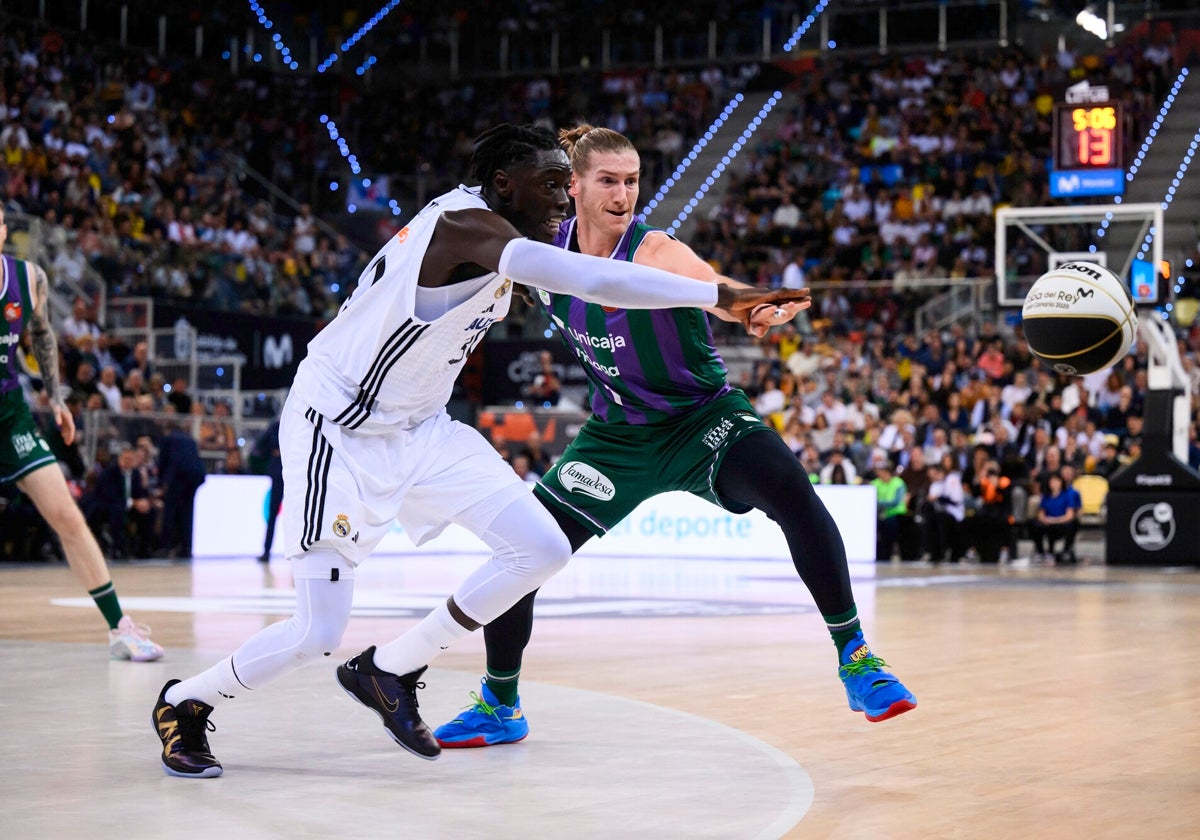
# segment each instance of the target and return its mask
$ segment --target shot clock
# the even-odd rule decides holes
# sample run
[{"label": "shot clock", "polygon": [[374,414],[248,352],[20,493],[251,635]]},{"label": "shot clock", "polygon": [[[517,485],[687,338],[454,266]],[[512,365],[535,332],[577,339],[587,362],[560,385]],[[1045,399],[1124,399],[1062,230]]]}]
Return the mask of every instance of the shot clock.
[{"label": "shot clock", "polygon": [[1086,196],[1115,196],[1124,193],[1124,127],[1120,102],[1109,101],[1106,89],[1091,88],[1082,83],[1068,89],[1067,102],[1055,106],[1053,156],[1050,174],[1050,197],[1071,199]]},{"label": "shot clock", "polygon": [[1100,103],[1058,104],[1055,110],[1055,145],[1054,168],[1058,170],[1094,170],[1123,169],[1123,123],[1119,102]]}]

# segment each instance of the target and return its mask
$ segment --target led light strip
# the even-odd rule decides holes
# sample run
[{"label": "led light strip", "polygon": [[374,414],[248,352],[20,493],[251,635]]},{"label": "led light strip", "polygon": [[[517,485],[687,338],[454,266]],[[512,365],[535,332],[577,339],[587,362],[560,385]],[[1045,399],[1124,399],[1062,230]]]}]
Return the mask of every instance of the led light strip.
[{"label": "led light strip", "polygon": [[1187,68],[1182,68],[1170,91],[1166,97],[1155,120],[1150,129],[1134,161],[1126,174],[1126,181],[1132,181],[1138,171],[1164,120],[1173,105],[1185,79],[1189,72]]},{"label": "led light strip", "polygon": [[[399,5],[400,0],[391,0],[379,9],[363,26],[340,45],[340,52],[346,52],[358,43],[361,38],[379,23],[393,10]],[[317,68],[318,73],[323,73],[331,67],[339,58],[338,52],[333,52]]]},{"label": "led light strip", "polygon": [[696,207],[704,196],[762,124],[766,116],[783,97],[782,91],[775,91],[731,147],[729,151],[713,169],[703,183],[665,232],[673,235]]},{"label": "led light strip", "polygon": [[[1184,155],[1161,204],[1162,208],[1165,212],[1175,196],[1178,189],[1200,146],[1200,127],[1194,135],[1187,151]],[[1139,251],[1138,259],[1143,259],[1147,248],[1151,246],[1154,230],[1152,227],[1150,233],[1145,239]],[[1173,302],[1167,301],[1161,312],[1162,320],[1168,320],[1173,309]],[[1183,276],[1179,276],[1173,289],[1175,294],[1179,294],[1182,290]],[[1192,259],[1186,259],[1186,267],[1191,268],[1193,264]],[[1154,267],[1157,273],[1158,267]]]},{"label": "led light strip", "polygon": [[366,59],[355,71],[358,76],[363,76],[369,68],[377,63],[377,57],[374,55],[369,55]]},{"label": "led light strip", "polygon": [[326,128],[331,139],[337,144],[342,155],[347,161],[353,174],[358,175],[361,171],[360,165],[355,155],[351,153],[344,137],[340,136],[335,123],[328,115],[322,114],[320,117],[320,121]]},{"label": "led light strip", "polygon": [[[1149,151],[1165,118],[1171,109],[1180,90],[1189,72],[1187,68],[1183,68],[1177,77],[1164,101],[1135,158],[1125,175],[1126,182],[1132,182]],[[1112,221],[1112,214],[1107,214],[1094,235],[1098,238],[1103,238]],[[1113,196],[1113,204],[1122,204],[1122,196]],[[1093,244],[1088,247],[1090,252],[1094,253],[1099,249]],[[1172,189],[1169,194],[1174,194]]]},{"label": "led light strip", "polygon": [[811,13],[807,16],[798,29],[796,30],[783,47],[784,51],[791,51],[812,26],[828,4],[829,0],[819,0]]},{"label": "led light strip", "polygon": [[[273,47],[280,53],[284,66],[292,70],[298,70],[299,64],[292,55],[290,50],[284,43],[281,35],[277,32],[272,35]],[[255,0],[249,0],[249,6],[252,13],[256,16],[259,23],[268,31],[276,27],[274,23],[269,17],[264,7]],[[261,62],[261,54],[255,53],[253,57],[254,62]]]},{"label": "led light strip", "polygon": [[646,219],[658,206],[672,187],[679,181],[682,175],[698,157],[700,151],[705,148],[715,135],[717,131],[740,105],[744,98],[739,92],[725,107],[721,113],[708,128],[700,139],[659,189],[654,198],[650,200],[641,213]]}]

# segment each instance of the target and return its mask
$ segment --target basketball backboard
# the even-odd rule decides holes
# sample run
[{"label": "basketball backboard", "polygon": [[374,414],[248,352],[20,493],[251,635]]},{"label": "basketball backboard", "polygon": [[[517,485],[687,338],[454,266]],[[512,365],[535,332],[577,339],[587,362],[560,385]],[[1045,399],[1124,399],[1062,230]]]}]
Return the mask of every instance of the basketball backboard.
[{"label": "basketball backboard", "polygon": [[1162,264],[1163,215],[1161,205],[1148,203],[1049,207],[1003,207],[996,212],[995,249],[995,267],[999,306],[1020,307],[1030,287],[1046,271],[1070,261],[1087,261],[1105,266],[1127,284],[1136,305],[1150,306],[1159,304],[1162,284],[1158,282],[1159,268]]}]

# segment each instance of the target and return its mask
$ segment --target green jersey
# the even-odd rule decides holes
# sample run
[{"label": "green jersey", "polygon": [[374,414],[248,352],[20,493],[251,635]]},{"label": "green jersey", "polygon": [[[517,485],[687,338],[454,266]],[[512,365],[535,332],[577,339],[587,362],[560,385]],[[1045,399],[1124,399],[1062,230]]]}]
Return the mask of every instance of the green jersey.
[{"label": "green jersey", "polygon": [[[551,320],[581,364],[589,380],[589,404],[595,416],[606,423],[652,424],[709,404],[733,390],[727,380],[727,368],[714,346],[706,312],[697,308],[635,310],[607,307],[570,296],[537,290],[537,295]],[[623,235],[610,257],[633,262],[636,250],[647,234],[656,230],[635,217]],[[553,244],[578,251],[574,217],[564,222]]]}]

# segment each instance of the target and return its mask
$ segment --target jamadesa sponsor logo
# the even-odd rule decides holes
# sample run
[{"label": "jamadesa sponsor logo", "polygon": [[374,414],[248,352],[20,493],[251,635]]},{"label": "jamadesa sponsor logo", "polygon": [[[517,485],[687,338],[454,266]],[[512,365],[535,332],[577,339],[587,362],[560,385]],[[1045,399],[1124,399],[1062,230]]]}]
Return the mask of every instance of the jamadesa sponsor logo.
[{"label": "jamadesa sponsor logo", "polygon": [[602,500],[611,500],[615,495],[615,488],[609,478],[591,466],[578,461],[570,461],[559,468],[559,480],[567,491],[580,494]]}]

